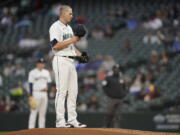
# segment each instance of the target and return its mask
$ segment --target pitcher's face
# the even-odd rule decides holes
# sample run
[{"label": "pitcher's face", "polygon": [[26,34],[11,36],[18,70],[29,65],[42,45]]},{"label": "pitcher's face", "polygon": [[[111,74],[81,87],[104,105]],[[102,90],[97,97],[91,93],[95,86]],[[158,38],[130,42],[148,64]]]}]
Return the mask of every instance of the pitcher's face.
[{"label": "pitcher's face", "polygon": [[66,22],[70,22],[72,20],[73,16],[73,14],[72,9],[69,8],[63,15],[63,16],[66,21]]}]

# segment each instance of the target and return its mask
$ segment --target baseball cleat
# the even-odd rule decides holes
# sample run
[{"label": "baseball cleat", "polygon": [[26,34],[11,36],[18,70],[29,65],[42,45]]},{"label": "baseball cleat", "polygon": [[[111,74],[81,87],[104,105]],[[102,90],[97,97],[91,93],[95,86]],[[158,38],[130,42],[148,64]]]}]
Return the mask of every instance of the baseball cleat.
[{"label": "baseball cleat", "polygon": [[56,128],[74,128],[74,126],[70,124],[67,123],[59,126],[56,126]]},{"label": "baseball cleat", "polygon": [[75,128],[83,128],[88,127],[86,126],[88,125],[77,122],[73,122],[75,123],[68,123],[71,125]]}]

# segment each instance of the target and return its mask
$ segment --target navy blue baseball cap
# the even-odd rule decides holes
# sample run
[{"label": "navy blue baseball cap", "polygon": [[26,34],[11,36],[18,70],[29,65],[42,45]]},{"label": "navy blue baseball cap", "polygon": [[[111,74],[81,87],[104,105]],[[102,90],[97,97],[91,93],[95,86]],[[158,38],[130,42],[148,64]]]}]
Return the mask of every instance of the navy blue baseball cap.
[{"label": "navy blue baseball cap", "polygon": [[37,63],[45,63],[45,60],[42,58],[41,58],[37,60]]}]

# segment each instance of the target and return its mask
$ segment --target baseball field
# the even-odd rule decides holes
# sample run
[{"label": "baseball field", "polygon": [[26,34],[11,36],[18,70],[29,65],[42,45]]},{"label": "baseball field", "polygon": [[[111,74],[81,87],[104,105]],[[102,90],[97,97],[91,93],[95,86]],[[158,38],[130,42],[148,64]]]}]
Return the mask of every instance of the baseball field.
[{"label": "baseball field", "polygon": [[0,0],[0,135],[173,135],[180,134],[180,0]]},{"label": "baseball field", "polygon": [[49,128],[39,129],[35,128],[37,129],[25,130],[15,131],[13,132],[3,133],[0,135],[178,135],[177,133],[173,133],[155,132],[148,131],[132,130],[125,129],[107,128]]}]

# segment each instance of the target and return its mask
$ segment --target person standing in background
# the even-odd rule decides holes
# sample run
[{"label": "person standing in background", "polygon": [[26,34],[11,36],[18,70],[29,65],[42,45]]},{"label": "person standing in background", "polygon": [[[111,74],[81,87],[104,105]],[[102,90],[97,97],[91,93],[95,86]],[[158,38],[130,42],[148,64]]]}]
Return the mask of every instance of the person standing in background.
[{"label": "person standing in background", "polygon": [[48,96],[47,92],[51,82],[51,79],[49,71],[45,69],[45,63],[44,59],[39,59],[36,64],[36,68],[32,69],[29,73],[28,80],[29,84],[30,96],[29,98],[34,100],[32,101],[34,101],[36,105],[35,104],[34,108],[31,108],[29,119],[28,127],[29,129],[34,128],[35,128],[37,114],[39,114],[39,119],[38,124],[39,128],[45,128],[46,115],[48,103]]}]

